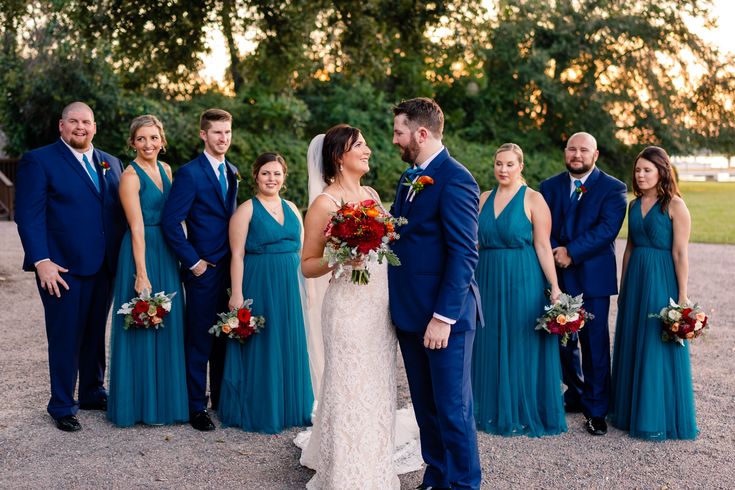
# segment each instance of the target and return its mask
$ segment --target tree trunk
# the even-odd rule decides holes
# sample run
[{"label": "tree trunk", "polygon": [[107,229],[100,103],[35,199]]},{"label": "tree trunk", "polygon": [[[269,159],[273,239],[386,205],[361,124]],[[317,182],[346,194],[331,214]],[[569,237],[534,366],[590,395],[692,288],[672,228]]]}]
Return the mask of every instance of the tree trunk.
[{"label": "tree trunk", "polygon": [[223,0],[222,16],[222,28],[230,57],[230,65],[229,69],[236,94],[243,85],[244,79],[239,71],[239,66],[240,62],[239,55],[232,29],[231,17],[235,14],[234,9],[234,0]]}]

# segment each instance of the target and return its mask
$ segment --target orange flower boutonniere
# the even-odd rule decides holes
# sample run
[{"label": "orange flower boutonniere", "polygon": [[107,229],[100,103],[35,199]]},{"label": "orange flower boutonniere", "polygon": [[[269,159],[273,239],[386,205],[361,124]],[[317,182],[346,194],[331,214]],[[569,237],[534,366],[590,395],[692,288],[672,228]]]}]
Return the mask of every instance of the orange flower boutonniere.
[{"label": "orange flower boutonniere", "polygon": [[420,192],[427,186],[434,184],[434,180],[431,176],[423,175],[417,178],[413,181],[407,181],[402,185],[409,186],[411,191],[415,194]]}]

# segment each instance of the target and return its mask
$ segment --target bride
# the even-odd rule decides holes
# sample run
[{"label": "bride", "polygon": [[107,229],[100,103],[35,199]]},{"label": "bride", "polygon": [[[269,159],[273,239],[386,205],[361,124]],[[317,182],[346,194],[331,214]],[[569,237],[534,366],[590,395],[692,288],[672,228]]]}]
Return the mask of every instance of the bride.
[{"label": "bride", "polygon": [[[318,296],[309,298],[309,305],[321,305],[321,316],[310,311],[310,317],[321,323],[321,331],[311,323],[309,335],[312,339],[310,355],[320,365],[319,336],[323,342],[323,375],[319,391],[319,401],[312,431],[300,434],[295,441],[303,450],[301,464],[317,471],[307,485],[308,489],[362,488],[373,489],[401,488],[397,474],[420,469],[422,463],[418,441],[418,432],[412,412],[403,411],[403,418],[409,419],[408,428],[398,429],[400,444],[396,445],[396,365],[397,343],[388,308],[387,263],[370,262],[370,284],[358,285],[351,283],[349,271],[338,278],[332,277],[321,300],[319,280],[307,289]],[[310,205],[304,223],[305,234],[301,265],[305,278],[320,278],[332,272],[322,259],[326,240],[324,232],[333,212],[337,210],[342,202],[381,201],[375,190],[360,184],[360,178],[368,172],[371,152],[359,129],[342,124],[313,139],[309,152]]]}]

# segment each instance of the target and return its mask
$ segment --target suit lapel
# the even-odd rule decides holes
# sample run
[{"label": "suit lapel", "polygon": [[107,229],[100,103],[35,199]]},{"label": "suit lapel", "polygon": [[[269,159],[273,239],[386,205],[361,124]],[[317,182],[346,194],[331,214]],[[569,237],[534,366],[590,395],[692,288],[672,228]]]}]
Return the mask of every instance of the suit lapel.
[{"label": "suit lapel", "polygon": [[239,170],[232,163],[227,160],[225,160],[228,171],[228,181],[229,185],[228,190],[228,204],[227,211],[231,214],[237,206],[237,200],[239,184]]},{"label": "suit lapel", "polygon": [[[568,199],[567,207],[565,213],[566,234],[571,239],[573,233],[577,215],[580,209],[588,199],[586,195],[598,179],[600,174],[600,169],[595,168],[586,180],[584,186],[587,192]],[[568,191],[571,193],[571,186],[570,181],[567,177],[566,182]]]},{"label": "suit lapel", "polygon": [[[449,156],[449,154],[446,148],[444,148],[420,175],[423,176],[433,177]],[[409,199],[403,199],[404,201],[402,215],[407,217],[411,210],[413,203],[421,198],[420,193],[410,193],[410,188],[406,186],[408,191],[404,196],[410,196]],[[422,193],[428,189],[425,187]],[[403,179],[405,182],[405,177]]]},{"label": "suit lapel", "polygon": [[98,150],[94,148],[93,153],[93,163],[97,172],[100,186],[100,193],[103,197],[107,190],[106,172],[101,164],[102,160]]},{"label": "suit lapel", "polygon": [[86,170],[82,168],[82,164],[78,161],[69,148],[60,140],[57,143],[57,150],[62,155],[63,159],[84,182],[94,195],[101,199],[100,191],[98,192]]}]

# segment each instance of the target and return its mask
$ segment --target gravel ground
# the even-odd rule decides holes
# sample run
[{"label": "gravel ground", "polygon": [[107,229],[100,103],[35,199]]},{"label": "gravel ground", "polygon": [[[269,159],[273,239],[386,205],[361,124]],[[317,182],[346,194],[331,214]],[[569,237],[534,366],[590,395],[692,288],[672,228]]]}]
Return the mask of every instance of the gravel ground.
[{"label": "gravel ground", "polygon": [[[48,397],[47,353],[41,303],[31,274],[20,271],[22,251],[14,223],[0,222],[0,392],[6,401],[0,408],[0,488],[237,488],[282,489],[303,488],[313,473],[298,464],[299,452],[291,441],[298,430],[290,430],[274,436],[246,433],[238,429],[222,429],[202,434],[185,425],[118,429],[107,422],[102,412],[80,412],[81,433],[63,433],[55,428],[45,409]],[[735,350],[735,326],[726,319],[735,317],[732,294],[735,284],[735,246],[692,244],[690,248],[690,296],[711,309],[712,329],[708,337],[694,344],[691,350],[700,437],[694,442],[669,441],[661,443],[638,441],[613,428],[606,437],[590,437],[582,427],[582,415],[568,415],[569,433],[537,440],[524,437],[508,438],[479,434],[479,443],[485,488],[735,488],[735,377],[733,373]],[[420,482],[421,472],[401,476],[402,488],[413,488]],[[401,400],[408,400],[404,378],[398,387]],[[618,243],[619,254],[625,243]]]}]

